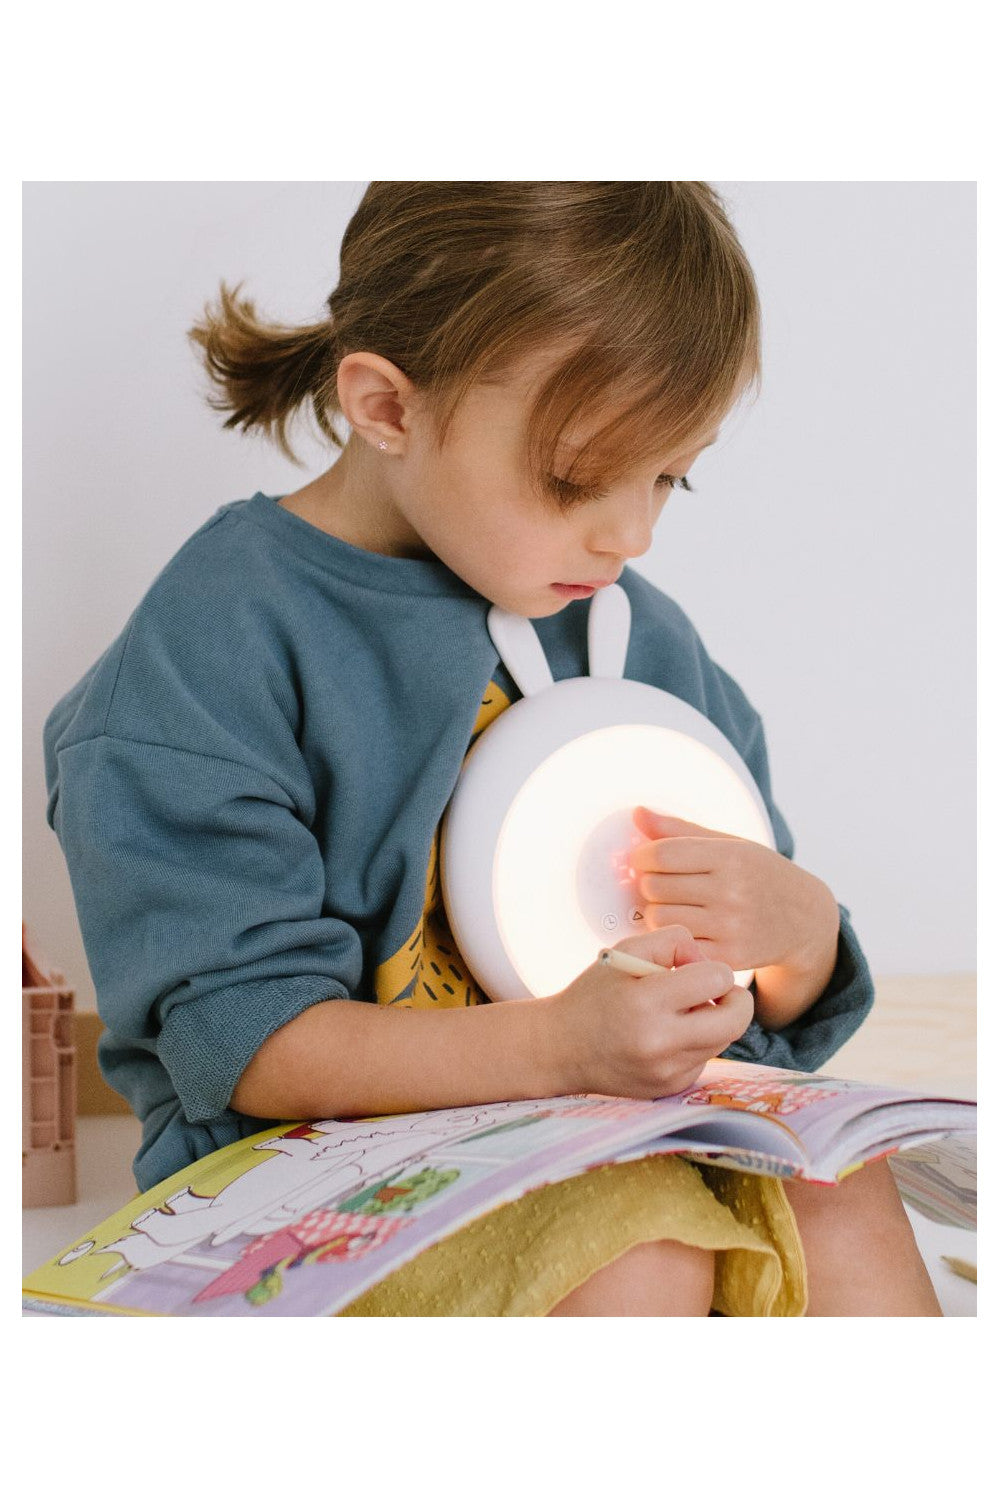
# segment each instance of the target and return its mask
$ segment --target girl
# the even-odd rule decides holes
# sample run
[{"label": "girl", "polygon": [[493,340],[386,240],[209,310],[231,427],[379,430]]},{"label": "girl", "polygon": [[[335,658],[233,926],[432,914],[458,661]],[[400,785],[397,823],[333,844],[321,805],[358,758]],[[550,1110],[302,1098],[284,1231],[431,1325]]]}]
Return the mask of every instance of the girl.
[{"label": "girl", "polygon": [[[846,912],[822,881],[792,862],[793,840],[772,801],[762,723],[734,680],[713,662],[681,609],[627,564],[647,551],[664,504],[759,371],[759,311],[753,276],[716,193],[700,182],[386,182],[370,184],[342,239],[340,279],[321,322],[299,329],[269,326],[223,285],[219,306],[192,328],[229,426],[267,431],[291,458],[286,422],[306,400],[340,458],[296,492],[224,503],[163,569],[115,642],[53,710],[44,728],[50,818],[67,859],[102,1020],[101,1068],[144,1123],[134,1174],[141,1189],[270,1120],[369,1115],[585,1091],[655,1098],[687,1086],[716,1054],[803,1069],[821,1066],[859,1025],[874,999],[870,976]],[[490,1005],[468,972],[447,925],[437,873],[439,823],[471,741],[518,696],[485,628],[491,604],[533,618],[556,678],[585,672],[587,591],[620,581],[633,618],[628,675],[682,696],[718,724],[750,767],[773,819],[779,852],[638,809],[635,869],[648,931],[618,945],[665,965],[664,975],[637,980],[593,965],[558,995]],[[346,1310],[352,1315],[934,1315],[940,1312],[886,1164],[870,1165],[833,1190],[657,1159],[606,1166],[488,1214],[385,1279]],[[750,992],[733,985],[736,968],[756,970]],[[332,423],[338,411],[351,429],[346,444]]]}]

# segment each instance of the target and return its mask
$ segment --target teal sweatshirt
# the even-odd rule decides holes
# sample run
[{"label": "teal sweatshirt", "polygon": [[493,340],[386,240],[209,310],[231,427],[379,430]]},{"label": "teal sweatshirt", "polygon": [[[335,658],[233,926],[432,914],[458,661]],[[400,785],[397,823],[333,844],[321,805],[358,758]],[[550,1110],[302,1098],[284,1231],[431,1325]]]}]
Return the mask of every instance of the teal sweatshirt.
[{"label": "teal sweatshirt", "polygon": [[[267,1123],[233,1111],[228,1101],[245,1067],[271,1034],[314,1003],[336,998],[425,1007],[477,1004],[485,1000],[453,942],[443,907],[437,864],[440,823],[470,744],[519,694],[486,629],[490,603],[438,560],[402,559],[364,551],[317,529],[261,492],[221,506],[169,560],[109,648],[52,710],[43,729],[49,820],[64,851],[104,1031],[98,1053],[102,1072],[143,1122],[143,1139],[133,1167],[140,1190]],[[792,859],[793,838],[772,800],[763,723],[737,684],[710,656],[683,610],[654,585],[628,567],[619,579],[631,603],[632,625],[625,675],[679,695],[711,719],[745,760],[768,807],[780,853]],[[726,1056],[788,1068],[815,1069],[857,1029],[873,1002],[873,981],[843,905],[837,966],[829,987],[806,1014],[780,1032],[752,1024]],[[534,623],[555,679],[587,674],[587,600]]]}]

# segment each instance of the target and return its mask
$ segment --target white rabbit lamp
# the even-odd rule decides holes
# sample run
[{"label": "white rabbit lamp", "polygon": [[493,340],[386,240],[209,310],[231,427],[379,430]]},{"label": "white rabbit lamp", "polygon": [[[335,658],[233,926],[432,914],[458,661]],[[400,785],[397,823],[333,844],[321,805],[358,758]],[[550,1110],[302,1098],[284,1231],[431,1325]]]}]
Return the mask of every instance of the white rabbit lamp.
[{"label": "white rabbit lamp", "polygon": [[[466,757],[443,820],[441,842],[441,889],[453,936],[476,980],[492,1001],[557,994],[596,959],[598,949],[646,929],[629,857],[643,838],[631,816],[638,805],[775,848],[768,810],[748,769],[726,737],[702,714],[673,694],[623,677],[632,617],[628,596],[618,584],[596,593],[588,611],[588,676],[554,681],[535,629],[527,618],[493,607],[486,620],[491,639],[523,695],[484,730]],[[740,985],[753,978],[750,971],[735,976]]]}]

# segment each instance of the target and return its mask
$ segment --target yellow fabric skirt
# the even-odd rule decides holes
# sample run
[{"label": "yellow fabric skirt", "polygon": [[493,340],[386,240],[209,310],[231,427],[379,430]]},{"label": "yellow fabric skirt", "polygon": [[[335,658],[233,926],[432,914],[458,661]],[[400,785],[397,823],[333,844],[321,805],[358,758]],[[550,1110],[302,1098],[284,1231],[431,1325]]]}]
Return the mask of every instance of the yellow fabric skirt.
[{"label": "yellow fabric skirt", "polygon": [[637,1244],[668,1238],[716,1252],[713,1310],[727,1316],[802,1316],[806,1305],[806,1266],[795,1220],[780,1180],[690,1163],[675,1156],[660,1156],[600,1166],[579,1176],[545,1186],[484,1215],[419,1254],[340,1311],[339,1316],[543,1316],[593,1274]]}]

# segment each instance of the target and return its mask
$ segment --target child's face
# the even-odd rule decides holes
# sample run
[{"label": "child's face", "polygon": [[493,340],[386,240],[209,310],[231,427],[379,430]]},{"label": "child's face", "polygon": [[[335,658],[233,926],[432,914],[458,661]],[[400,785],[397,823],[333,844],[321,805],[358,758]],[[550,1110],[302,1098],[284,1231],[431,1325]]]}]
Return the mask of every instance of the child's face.
[{"label": "child's face", "polygon": [[[556,584],[615,582],[625,564],[649,550],[655,525],[671,490],[658,476],[684,477],[700,452],[715,439],[715,427],[683,452],[663,453],[659,464],[646,464],[607,489],[600,498],[586,499],[561,512],[555,491],[543,494],[533,491],[523,454],[533,371],[525,366],[522,374],[502,386],[474,387],[456,414],[443,453],[427,440],[418,420],[413,426],[405,463],[394,474],[395,501],[402,516],[430,551],[488,600],[526,617],[546,617],[563,609],[572,597],[552,587]],[[575,445],[590,434],[581,430],[570,433],[558,476],[566,475]]]}]

